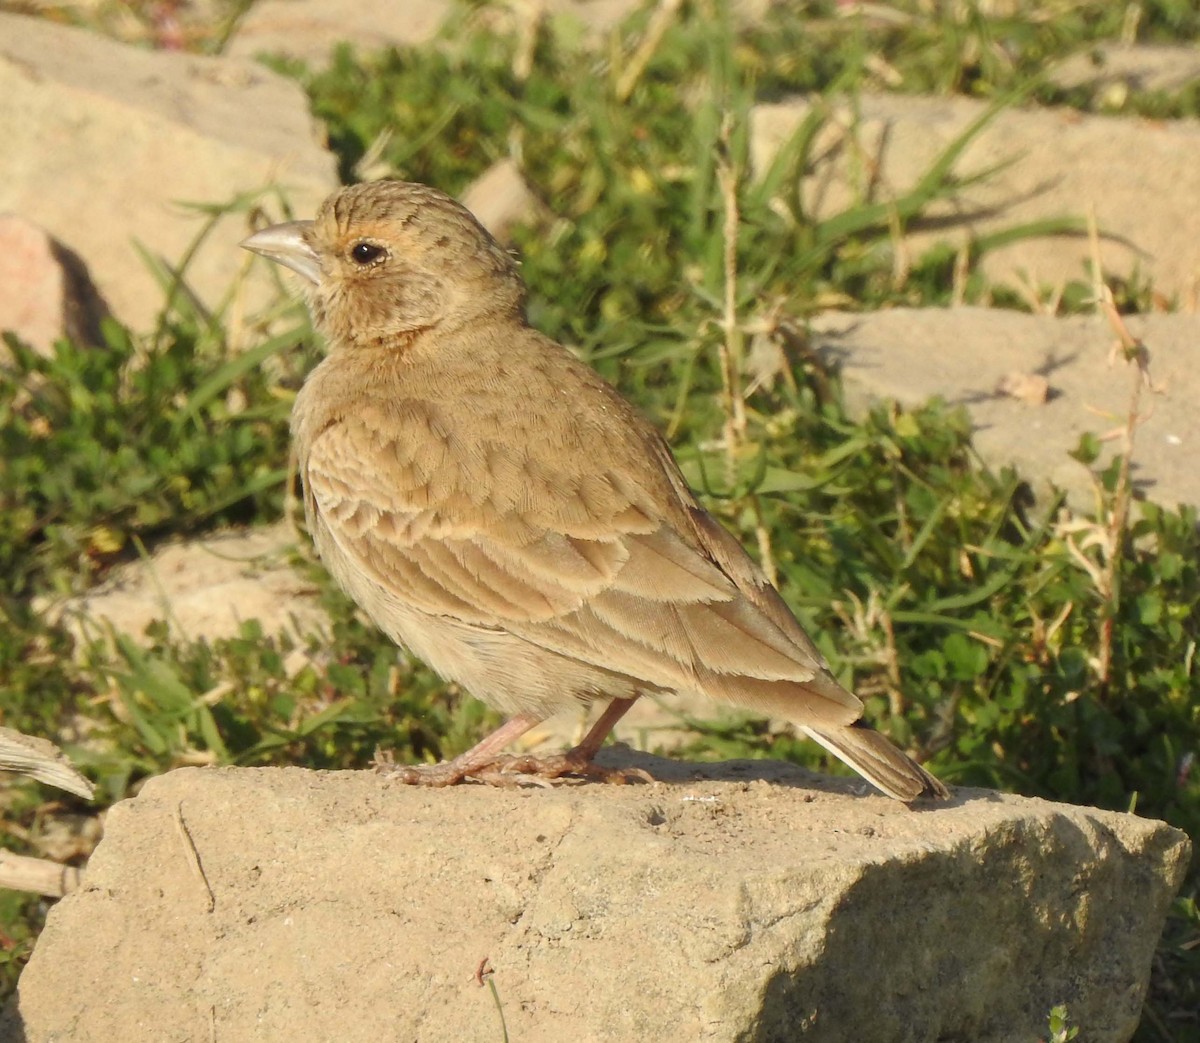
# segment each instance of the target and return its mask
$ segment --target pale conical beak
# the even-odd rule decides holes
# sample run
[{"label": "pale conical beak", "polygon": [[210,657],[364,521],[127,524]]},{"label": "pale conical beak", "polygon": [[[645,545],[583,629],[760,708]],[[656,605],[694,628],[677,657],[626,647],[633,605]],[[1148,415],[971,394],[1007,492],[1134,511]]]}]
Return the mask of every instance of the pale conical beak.
[{"label": "pale conical beak", "polygon": [[319,258],[304,236],[314,226],[312,221],[304,220],[277,224],[258,231],[241,242],[242,247],[266,257],[291,269],[314,284],[319,282],[321,272]]}]

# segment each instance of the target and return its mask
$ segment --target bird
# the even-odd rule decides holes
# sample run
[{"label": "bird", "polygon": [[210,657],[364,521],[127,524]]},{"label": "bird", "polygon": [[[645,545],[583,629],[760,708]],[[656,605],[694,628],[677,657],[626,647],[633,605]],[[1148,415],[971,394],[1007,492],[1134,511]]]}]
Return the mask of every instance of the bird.
[{"label": "bird", "polygon": [[[386,766],[402,782],[419,785],[581,778],[622,781],[593,760],[616,723],[643,694],[697,693],[791,723],[887,795],[901,801],[949,796],[943,784],[864,721],[862,701],[835,679],[826,661],[773,585],[736,539],[695,499],[663,435],[588,364],[526,322],[526,287],[517,262],[459,202],[435,187],[407,181],[383,180],[342,187],[321,204],[313,218],[265,227],[240,245],[299,274],[314,325],[327,351],[302,384],[292,409],[291,432],[309,531],[320,559],[341,587],[388,637],[506,717],[503,724],[467,752],[435,764]],[[563,709],[607,703],[584,739],[566,752],[538,757],[503,753],[522,734]]]}]

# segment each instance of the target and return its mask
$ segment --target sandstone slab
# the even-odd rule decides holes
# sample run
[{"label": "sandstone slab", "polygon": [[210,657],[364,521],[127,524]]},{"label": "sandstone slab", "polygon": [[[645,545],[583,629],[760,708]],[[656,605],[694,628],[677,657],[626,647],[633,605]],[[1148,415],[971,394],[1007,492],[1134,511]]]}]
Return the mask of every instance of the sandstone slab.
[{"label": "sandstone slab", "polygon": [[536,212],[538,204],[537,198],[527,185],[515,160],[506,158],[495,163],[465,189],[460,201],[498,240],[507,241],[514,226],[522,221],[529,220]]},{"label": "sandstone slab", "polygon": [[[249,56],[280,53],[299,58],[317,67],[327,64],[335,43],[346,42],[363,51],[425,44],[432,40],[450,17],[465,8],[454,0],[409,0],[400,6],[392,0],[261,0],[248,10],[229,45],[228,54]],[[550,0],[518,7],[519,17],[535,17],[539,11],[575,19],[592,31],[607,31],[640,6],[642,0]],[[483,4],[480,15],[491,20],[510,20],[514,10],[495,4]]]},{"label": "sandstone slab", "polygon": [[241,531],[228,531],[196,540],[163,545],[143,560],[120,566],[100,585],[67,601],[41,606],[52,620],[61,622],[79,638],[95,637],[102,625],[138,638],[152,622],[166,622],[177,639],[209,641],[236,636],[243,621],[258,620],[265,634],[289,633],[300,639],[327,629],[328,619],[320,605],[317,588],[287,561],[295,542],[292,531],[282,524]]},{"label": "sandstone slab", "polygon": [[[615,31],[628,16],[651,5],[645,0],[533,0],[517,4],[490,2],[467,4],[459,0],[407,0],[401,5],[392,0],[258,0],[242,18],[228,48],[230,55],[282,54],[302,59],[317,68],[327,64],[335,44],[345,42],[363,51],[425,44],[433,40],[452,16],[471,10],[471,17],[500,30],[508,30],[518,21],[527,25],[540,18],[564,19],[596,38]],[[762,18],[771,0],[736,0],[734,9],[744,20]]]},{"label": "sandstone slab", "polygon": [[[935,204],[906,230],[905,246],[915,256],[942,240],[957,245],[989,234],[1048,219],[1095,217],[1103,237],[1099,256],[1107,276],[1148,278],[1160,292],[1193,301],[1200,287],[1200,211],[1190,203],[1200,196],[1200,120],[1157,121],[1081,114],[1072,110],[1030,110],[1011,108],[998,113],[965,149],[954,170],[960,178],[991,171],[983,182],[962,187],[951,201]],[[915,187],[942,152],[986,112],[986,104],[969,99],[864,94],[853,102],[833,104],[815,144],[811,168],[804,180],[805,201],[813,217],[826,218],[861,200],[888,201]],[[1020,286],[1059,286],[1071,280],[1088,280],[1089,242],[1084,234],[1019,240],[987,253],[982,265],[992,279]],[[752,115],[752,152],[755,169],[763,171],[810,111],[810,101],[797,100],[756,107]]]},{"label": "sandstone slab", "polygon": [[286,54],[319,67],[327,63],[336,43],[347,43],[366,51],[426,43],[433,38],[455,6],[450,0],[408,0],[403,5],[391,0],[261,0],[251,6],[241,20],[227,48],[228,55],[250,57],[262,54]]},{"label": "sandstone slab", "polygon": [[1049,74],[1051,82],[1066,89],[1081,88],[1102,92],[1100,100],[1116,105],[1122,104],[1131,92],[1153,92],[1171,95],[1187,89],[1200,80],[1200,53],[1195,46],[1160,44],[1123,44],[1106,41],[1074,54],[1054,67]]},{"label": "sandstone slab", "polygon": [[[892,399],[913,407],[939,395],[950,404],[966,406],[973,421],[975,449],[995,469],[1010,464],[1041,493],[1051,484],[1067,491],[1079,508],[1094,507],[1094,488],[1086,468],[1068,455],[1087,431],[1102,438],[1124,425],[1130,405],[1135,369],[1111,357],[1116,336],[1102,319],[1084,316],[1060,318],[983,308],[898,309],[872,313],[826,313],[812,322],[813,344],[819,355],[842,371],[853,398]],[[1200,315],[1176,313],[1125,317],[1130,332],[1148,347],[1153,390],[1144,390],[1138,410],[1143,419],[1136,432],[1132,475],[1138,492],[1163,506],[1200,505],[1200,475],[1193,464],[1200,447],[1196,402],[1200,401]],[[1045,377],[1049,394],[1044,404],[1031,404],[999,389],[1011,373]],[[1120,448],[1119,438],[1104,443],[1106,456]]]},{"label": "sandstone slab", "polygon": [[[37,223],[84,260],[115,315],[136,328],[149,329],[166,297],[135,247],[135,241],[171,265],[178,264],[203,228],[204,218],[183,204],[226,204],[238,196],[277,186],[298,214],[309,214],[337,183],[335,159],[325,149],[300,86],[254,63],[135,49],[78,29],[0,12],[0,200],[0,208]],[[210,308],[216,306],[248,264],[236,247],[249,230],[245,212],[220,219],[187,268],[188,284]],[[249,302],[274,299],[272,278],[257,268],[244,277]],[[268,193],[262,205],[279,217],[280,203]]]},{"label": "sandstone slab", "polygon": [[[454,1041],[503,1038],[532,1042],[628,1043],[632,1040],[746,1041],[945,1040],[1004,1043],[1044,1038],[1048,1009],[1065,1002],[1083,1038],[1102,1043],[1128,1039],[1138,1020],[1152,951],[1189,854],[1185,837],[1161,822],[967,789],[946,805],[914,810],[866,793],[865,784],[824,780],[769,761],[702,766],[638,759],[662,781],[628,788],[585,785],[514,791],[471,786],[431,792],[399,787],[371,773],[317,773],[300,769],[184,769],[149,781],[137,797],[114,807],[82,888],[53,909],[0,1036],[25,1043],[217,1039],[224,1043],[305,1039]],[[481,982],[491,968],[499,1005]]]}]

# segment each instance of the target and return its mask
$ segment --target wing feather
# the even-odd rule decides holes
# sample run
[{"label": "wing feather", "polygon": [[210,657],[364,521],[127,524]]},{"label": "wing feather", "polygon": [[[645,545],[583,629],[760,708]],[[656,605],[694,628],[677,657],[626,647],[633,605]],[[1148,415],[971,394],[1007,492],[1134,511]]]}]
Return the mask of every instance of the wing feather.
[{"label": "wing feather", "polygon": [[302,465],[309,522],[323,557],[341,557],[348,567],[334,574],[363,576],[424,614],[511,633],[534,644],[637,679],[650,689],[699,691],[770,712],[815,723],[850,723],[861,714],[861,703],[828,677],[821,656],[739,544],[695,504],[668,454],[660,472],[650,456],[644,482],[627,467],[620,473],[555,471],[551,459],[532,447],[495,436],[484,445],[457,445],[444,418],[409,406],[383,418],[366,411],[331,424],[313,438]]}]

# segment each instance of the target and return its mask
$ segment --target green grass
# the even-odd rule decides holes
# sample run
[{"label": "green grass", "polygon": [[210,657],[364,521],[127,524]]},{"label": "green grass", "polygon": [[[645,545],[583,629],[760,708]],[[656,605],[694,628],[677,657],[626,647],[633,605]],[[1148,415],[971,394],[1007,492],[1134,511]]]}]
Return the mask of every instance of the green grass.
[{"label": "green grass", "polygon": [[[870,197],[814,224],[798,181],[821,120],[820,107],[760,182],[748,178],[747,110],[756,101],[800,89],[835,95],[859,89],[960,92],[1008,104],[1020,99],[1061,100],[1035,76],[1051,58],[1128,31],[1134,5],[1099,3],[1026,4],[1009,17],[985,17],[975,5],[893,4],[900,19],[837,18],[834,4],[781,5],[762,28],[741,33],[703,2],[667,28],[623,100],[616,95],[650,18],[640,12],[612,39],[593,46],[555,22],[541,29],[526,74],[517,35],[474,30],[469,10],[441,46],[361,56],[343,48],[323,73],[278,61],[307,88],[348,180],[367,166],[459,191],[492,162],[517,150],[540,212],[515,232],[537,327],[575,346],[669,434],[689,478],[719,518],[763,557],[842,678],[866,696],[871,718],[948,780],[1159,816],[1200,837],[1200,773],[1183,770],[1200,737],[1194,678],[1200,551],[1195,514],[1140,505],[1123,521],[1126,480],[1118,462],[1097,474],[1103,507],[1093,519],[1031,507],[1020,475],[989,473],[972,454],[966,417],[935,402],[911,411],[884,404],[862,417],[846,410],[837,380],[807,353],[803,317],[832,303],[864,309],[949,302],[956,258],[939,250],[896,273],[894,229],[953,188],[957,143],[911,194],[886,207]],[[334,619],[331,640],[295,647],[248,624],[235,639],[184,642],[160,627],[141,642],[105,634],[82,649],[34,607],[34,600],[79,591],[164,537],[278,519],[283,503],[289,400],[319,352],[303,317],[246,356],[230,351],[223,313],[203,314],[163,271],[164,321],[145,336],[110,325],[102,351],[63,343],[49,360],[16,346],[0,370],[0,561],[13,579],[0,596],[0,724],[62,739],[110,804],[145,777],[187,762],[363,767],[380,744],[409,759],[434,759],[463,750],[497,719],[366,628],[318,569],[311,569]],[[1193,873],[1164,933],[1140,1041],[1184,1041],[1200,1034],[1200,926]],[[692,756],[775,756],[829,771],[823,751],[748,722],[704,730]],[[28,787],[8,790],[4,844],[36,852],[40,822],[84,805]],[[8,896],[0,904],[0,989],[10,989],[42,917],[40,903]],[[1192,3],[1137,4],[1139,39],[1187,41],[1200,36]],[[789,364],[738,406],[754,339],[775,345]],[[967,301],[1016,301],[980,273],[981,243],[968,260]],[[1178,116],[1189,99],[1131,99]],[[1125,291],[1122,308],[1145,307],[1151,287]],[[1087,533],[1109,539],[1082,552],[1071,549]],[[1064,300],[1086,300],[1084,272]],[[1080,466],[1094,466],[1094,446],[1080,446]]]}]

